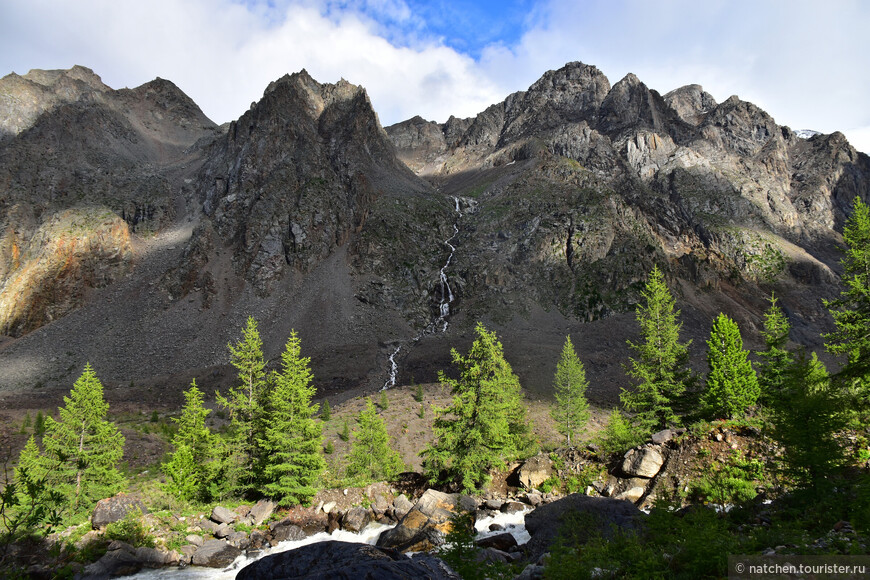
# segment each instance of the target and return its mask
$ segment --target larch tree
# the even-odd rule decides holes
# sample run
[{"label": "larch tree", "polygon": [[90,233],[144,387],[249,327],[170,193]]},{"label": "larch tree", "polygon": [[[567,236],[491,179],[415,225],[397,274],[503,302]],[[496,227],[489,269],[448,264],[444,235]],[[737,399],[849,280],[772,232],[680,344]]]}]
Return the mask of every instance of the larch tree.
[{"label": "larch tree", "polygon": [[266,387],[266,373],[261,341],[256,320],[252,317],[248,317],[241,339],[235,345],[227,344],[231,355],[231,364],[238,370],[238,383],[230,389],[227,398],[217,392],[216,401],[230,412],[231,426],[224,466],[226,485],[235,491],[244,493],[251,490],[253,483],[254,466],[256,462],[256,443],[257,435],[255,431]]},{"label": "larch tree", "polygon": [[360,483],[384,480],[390,480],[404,470],[404,464],[399,454],[391,447],[389,435],[383,420],[378,414],[375,406],[371,399],[366,399],[366,408],[358,415],[358,425],[352,434],[351,449],[347,457],[347,466],[346,473],[347,477]]},{"label": "larch tree", "polygon": [[459,375],[458,379],[448,378],[442,371],[439,376],[442,382],[450,386],[453,397],[451,405],[444,409],[436,408],[433,429],[436,440],[422,452],[425,472],[431,481],[440,481],[458,484],[464,491],[475,490],[487,480],[489,470],[514,458],[530,447],[529,428],[519,380],[503,356],[503,349],[494,332],[488,332],[479,322],[476,328],[477,337],[467,356],[463,356],[454,349],[450,352]]},{"label": "larch tree", "polygon": [[790,325],[782,309],[778,306],[776,297],[771,295],[769,307],[764,316],[764,325],[761,333],[765,343],[765,350],[756,353],[760,360],[757,366],[758,381],[760,389],[759,401],[766,406],[773,404],[782,394],[785,380],[793,361],[793,354],[785,348],[789,338]]},{"label": "larch tree", "polygon": [[263,407],[258,420],[260,424],[257,429],[258,462],[256,471],[259,490],[266,496],[277,500],[280,505],[289,506],[308,502],[317,492],[316,483],[326,464],[320,452],[323,440],[322,425],[315,418],[319,407],[311,402],[315,394],[310,367],[310,358],[301,356],[301,341],[294,330],[290,336],[281,357],[281,369],[272,373],[269,380],[270,386],[265,395]]},{"label": "larch tree", "polygon": [[656,265],[650,274],[642,295],[643,301],[636,307],[636,318],[641,330],[642,341],[637,343],[629,341],[629,346],[637,356],[630,358],[626,372],[636,383],[632,389],[623,389],[620,396],[623,406],[634,415],[634,422],[646,435],[656,429],[680,423],[680,419],[674,408],[685,393],[692,380],[691,372],[688,366],[688,348],[692,341],[680,342],[682,323],[678,321],[680,311],[675,308],[675,302],[665,282],[663,274]]},{"label": "larch tree", "polygon": [[554,395],[557,403],[551,412],[559,430],[567,439],[567,445],[571,445],[574,434],[581,430],[590,417],[589,406],[585,395],[588,385],[583,364],[577,355],[569,335],[564,344],[554,377]]},{"label": "larch tree", "polygon": [[757,376],[748,358],[748,351],[743,349],[743,343],[738,325],[724,313],[720,313],[713,325],[708,343],[708,351],[707,355],[709,370],[704,401],[709,411],[715,415],[730,418],[743,416],[749,407],[757,402],[760,392]]},{"label": "larch tree", "polygon": [[204,407],[204,397],[193,379],[189,390],[184,392],[186,402],[180,417],[173,419],[178,429],[172,440],[175,449],[168,462],[162,466],[164,473],[168,478],[166,485],[168,491],[183,501],[206,501],[210,499],[210,483],[218,468],[217,464],[221,455],[219,439],[206,424],[206,419],[211,410]]},{"label": "larch tree", "polygon": [[843,238],[847,245],[844,258],[840,260],[844,270],[843,282],[845,286],[837,300],[825,302],[833,317],[836,327],[834,331],[824,336],[828,351],[833,354],[846,356],[846,362],[837,376],[859,400],[864,409],[870,407],[870,208],[856,196],[853,206],[853,210],[844,227]]},{"label": "larch tree", "polygon": [[43,444],[45,450],[47,484],[67,497],[74,511],[88,509],[98,500],[112,495],[124,488],[126,481],[117,466],[123,455],[124,438],[115,424],[106,419],[108,406],[103,397],[103,387],[91,366],[87,364],[82,375],[74,384],[69,396],[64,398],[65,406],[59,409],[59,418],[46,417]]}]

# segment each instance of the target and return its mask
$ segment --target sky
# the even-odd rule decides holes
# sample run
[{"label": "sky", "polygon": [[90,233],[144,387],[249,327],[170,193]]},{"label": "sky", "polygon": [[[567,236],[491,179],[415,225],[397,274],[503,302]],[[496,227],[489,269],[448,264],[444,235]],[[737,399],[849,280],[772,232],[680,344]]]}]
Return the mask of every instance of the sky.
[{"label": "sky", "polygon": [[450,116],[471,117],[518,90],[524,90],[547,71],[576,60],[599,67],[613,84],[630,72],[661,94],[690,83],[700,84],[720,102],[734,94],[763,108],[781,125],[830,133],[839,129],[857,149],[870,153],[870,2],[859,0],[482,0],[0,0],[0,75],[81,65],[91,68],[112,88],[134,87],[159,77],[173,81],[218,124],[239,118],[261,95],[271,81],[304,68],[322,84],[343,79],[365,87],[384,127],[417,115],[442,123]]}]

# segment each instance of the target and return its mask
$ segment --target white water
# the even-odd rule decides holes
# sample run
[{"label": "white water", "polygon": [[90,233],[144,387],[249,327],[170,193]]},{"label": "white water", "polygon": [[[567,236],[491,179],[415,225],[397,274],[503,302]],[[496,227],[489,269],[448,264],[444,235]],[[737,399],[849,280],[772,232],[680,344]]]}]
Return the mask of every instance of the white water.
[{"label": "white water", "polygon": [[[415,343],[425,336],[438,332],[443,333],[449,328],[447,318],[450,314],[450,304],[454,301],[455,297],[450,286],[447,271],[455,254],[456,248],[451,242],[459,235],[459,229],[457,223],[453,223],[454,234],[442,242],[449,248],[450,252],[446,261],[439,271],[440,298],[439,305],[439,314],[431,323],[410,341]],[[389,376],[381,390],[385,390],[395,386],[398,372],[398,365],[395,357],[400,351],[403,345],[399,345],[389,357],[390,367]],[[455,211],[457,215],[457,219],[463,216],[460,207],[460,202],[458,197],[453,196]]]},{"label": "white water", "polygon": [[289,541],[283,542],[274,547],[262,551],[254,557],[240,556],[228,567],[224,569],[218,569],[194,566],[183,568],[176,567],[142,571],[132,577],[138,580],[193,580],[197,579],[220,580],[232,580],[242,568],[267,555],[280,553],[307,545],[325,541],[339,541],[370,544],[374,545],[381,533],[393,527],[377,523],[371,523],[361,533],[354,533],[336,529],[331,535],[324,532],[318,533],[298,541]]},{"label": "white water", "polygon": [[[513,514],[502,513],[498,513],[493,516],[479,519],[475,523],[476,539],[480,539],[500,534],[506,532],[511,533],[520,545],[527,543],[531,537],[527,531],[525,525],[525,515],[531,511],[527,509]],[[490,531],[489,528],[493,524],[499,524],[505,528],[504,530],[494,531]]]}]

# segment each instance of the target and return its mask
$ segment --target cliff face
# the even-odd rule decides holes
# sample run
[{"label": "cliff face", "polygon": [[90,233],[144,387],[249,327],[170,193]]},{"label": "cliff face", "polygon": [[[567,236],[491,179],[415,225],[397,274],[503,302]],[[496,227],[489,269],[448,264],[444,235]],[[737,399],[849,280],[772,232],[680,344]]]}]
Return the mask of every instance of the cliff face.
[{"label": "cliff face", "polygon": [[815,347],[830,323],[822,301],[837,294],[838,233],[855,196],[868,197],[870,162],[838,133],[802,138],[757,107],[734,96],[719,104],[697,84],[660,95],[631,74],[613,85],[596,67],[572,62],[471,118],[435,123],[416,117],[383,130],[363,88],[348,83],[320,84],[303,71],[272,82],[259,102],[228,127],[216,128],[175,85],[159,79],[134,89],[112,90],[87,68],[8,75],[0,84],[0,332],[17,338],[0,345],[0,362],[10,369],[0,389],[24,388],[38,381],[67,387],[78,360],[90,360],[109,382],[151,381],[158,389],[195,375],[206,387],[231,381],[225,349],[249,314],[259,319],[268,357],[278,354],[292,327],[300,332],[321,390],[381,387],[390,370],[389,354],[395,354],[399,382],[433,380],[449,363],[449,346],[463,348],[477,319],[498,331],[525,386],[546,393],[564,334],[573,333],[593,379],[592,400],[611,401],[624,381],[620,368],[643,281],[654,264],[664,269],[683,309],[686,335],[702,346],[712,318],[722,310],[736,317],[752,345],[767,298],[774,291],[791,315],[795,339]]}]

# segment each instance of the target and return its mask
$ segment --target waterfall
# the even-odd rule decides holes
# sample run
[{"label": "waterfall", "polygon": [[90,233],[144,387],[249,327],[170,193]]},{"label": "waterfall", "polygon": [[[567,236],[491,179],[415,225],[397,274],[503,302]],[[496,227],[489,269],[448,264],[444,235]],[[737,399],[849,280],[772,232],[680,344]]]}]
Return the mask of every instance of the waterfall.
[{"label": "waterfall", "polygon": [[[447,274],[448,269],[454,256],[456,248],[452,243],[459,234],[458,222],[453,222],[453,235],[442,242],[449,248],[449,254],[446,261],[439,271],[440,298],[438,315],[410,341],[414,343],[427,335],[446,332],[448,325],[447,318],[450,314],[450,305],[455,299]],[[395,358],[402,348],[401,343],[389,357],[390,367],[389,376],[381,390],[385,390],[395,386],[398,370],[398,365]],[[461,211],[459,197],[451,196],[454,202],[454,209],[457,216],[457,220],[463,216]]]}]

